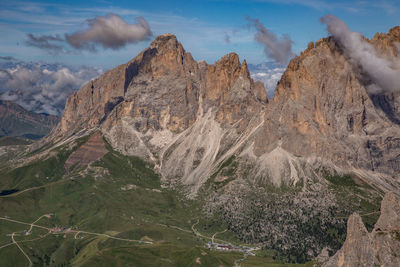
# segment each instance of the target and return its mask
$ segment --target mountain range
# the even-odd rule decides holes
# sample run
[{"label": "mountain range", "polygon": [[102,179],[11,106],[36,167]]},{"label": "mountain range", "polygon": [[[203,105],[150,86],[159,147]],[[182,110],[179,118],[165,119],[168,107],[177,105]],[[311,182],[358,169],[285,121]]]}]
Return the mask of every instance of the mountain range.
[{"label": "mountain range", "polygon": [[[385,258],[372,249],[373,244],[397,254],[399,229],[390,224],[381,205],[396,206],[388,212],[398,218],[400,155],[400,84],[396,90],[378,92],[369,90],[374,78],[350,58],[340,41],[331,36],[309,44],[307,49],[291,60],[278,83],[272,98],[268,99],[263,83],[252,79],[246,62],[233,53],[226,55],[212,65],[202,61],[196,62],[171,33],[156,38],[147,49],[128,62],[115,68],[92,80],[68,98],[62,118],[49,135],[12,156],[2,165],[5,176],[0,183],[4,192],[0,211],[4,214],[27,209],[30,198],[15,201],[28,189],[40,211],[61,213],[58,223],[83,226],[102,231],[115,227],[115,235],[121,238],[136,236],[142,241],[150,240],[165,249],[163,233],[149,231],[148,226],[172,225],[176,229],[191,229],[198,238],[208,239],[199,233],[223,232],[224,241],[243,242],[263,249],[254,259],[262,261],[262,255],[286,262],[304,262],[319,259],[328,266],[353,266],[351,262],[364,260],[366,248],[374,264],[396,267],[399,257],[387,251]],[[60,246],[75,246],[75,250],[63,258],[65,264],[94,264],[97,260],[118,257],[123,262],[121,245],[95,239],[82,243],[70,240],[65,232],[65,241],[57,241]],[[386,34],[378,34],[370,40],[363,39],[388,61],[396,61],[400,30],[397,25]],[[63,250],[48,251],[31,248],[30,252],[38,263],[55,264]],[[196,247],[192,264],[204,262],[213,252],[176,240],[182,247]],[[135,232],[121,222],[109,221],[108,215],[129,220],[128,212],[137,211],[130,218],[136,224]],[[175,249],[174,241],[168,240],[169,250],[178,255],[183,248]],[[221,265],[230,265],[217,254],[211,258]],[[155,248],[148,244],[148,248],[136,248],[145,254]],[[159,201],[159,194],[170,204],[164,207]],[[170,255],[171,266],[182,260]],[[359,244],[349,253],[349,244]],[[350,216],[349,222],[346,240],[346,219]],[[14,211],[4,205],[16,205]],[[76,195],[86,200],[80,204]],[[181,217],[186,207],[188,217]],[[382,234],[384,241],[375,241]],[[145,202],[153,203],[149,208]],[[100,211],[105,206],[105,214]]]},{"label": "mountain range", "polygon": [[41,114],[28,111],[22,107],[17,104],[10,101],[0,100],[0,137],[3,136],[20,137],[30,139],[38,139],[48,134],[53,127],[59,122],[59,118],[57,116],[45,114]]}]

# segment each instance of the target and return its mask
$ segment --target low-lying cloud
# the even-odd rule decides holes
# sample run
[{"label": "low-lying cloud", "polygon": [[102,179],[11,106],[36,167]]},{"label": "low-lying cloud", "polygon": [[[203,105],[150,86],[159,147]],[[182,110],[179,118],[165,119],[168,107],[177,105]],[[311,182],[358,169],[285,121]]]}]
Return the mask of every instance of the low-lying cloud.
[{"label": "low-lying cloud", "polygon": [[39,63],[33,63],[17,62],[14,66],[0,70],[0,91],[5,92],[0,95],[0,99],[12,101],[31,111],[60,116],[64,108],[66,99],[86,82],[102,73],[102,69],[97,69],[86,67],[75,69],[60,65],[55,65]]},{"label": "low-lying cloud", "polygon": [[103,48],[117,50],[123,47],[129,43],[136,43],[147,39],[152,36],[152,32],[148,24],[145,19],[141,17],[137,18],[135,24],[129,24],[126,22],[119,16],[115,14],[110,14],[106,16],[100,16],[87,20],[89,28],[85,30],[76,32],[71,34],[66,34],[65,37],[66,41],[73,47],[77,49],[84,49],[92,51],[96,51],[96,45],[101,45]]},{"label": "low-lying cloud", "polygon": [[293,42],[289,36],[289,35],[285,34],[280,38],[275,34],[266,28],[258,19],[254,19],[250,17],[245,18],[250,22],[250,26],[255,28],[257,32],[255,36],[256,41],[264,46],[264,52],[268,58],[275,60],[278,64],[286,65],[289,61],[294,55],[292,51],[292,44]]},{"label": "low-lying cloud", "polygon": [[282,65],[279,65],[275,63],[269,62],[265,63],[256,65],[249,64],[248,66],[251,74],[251,77],[256,81],[262,81],[264,84],[268,98],[272,98],[274,94],[274,91],[276,87],[278,82],[283,74],[286,68]]},{"label": "low-lying cloud", "polygon": [[345,53],[354,65],[361,68],[364,73],[367,74],[371,81],[371,83],[367,86],[367,90],[371,93],[378,93],[384,91],[400,91],[400,70],[395,65],[396,62],[380,57],[375,49],[371,44],[364,40],[361,34],[357,32],[352,32],[345,23],[345,22],[332,15],[327,15],[320,19],[321,22],[327,25],[327,30],[339,44],[343,48]]}]

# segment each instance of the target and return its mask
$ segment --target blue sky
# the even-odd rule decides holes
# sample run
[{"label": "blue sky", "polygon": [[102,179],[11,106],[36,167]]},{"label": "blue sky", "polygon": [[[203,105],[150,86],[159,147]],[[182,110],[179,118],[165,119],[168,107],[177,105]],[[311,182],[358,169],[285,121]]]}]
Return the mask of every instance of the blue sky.
[{"label": "blue sky", "polygon": [[[254,64],[272,60],[263,53],[263,47],[254,40],[255,29],[246,27],[248,21],[244,18],[248,16],[257,19],[269,30],[277,35],[288,34],[293,41],[293,51],[298,54],[307,47],[308,42],[327,36],[325,26],[319,23],[319,18],[327,14],[333,14],[346,22],[351,30],[360,32],[370,38],[377,32],[386,32],[392,27],[399,24],[400,0],[371,1],[285,0],[265,0],[243,1],[237,0],[193,1],[96,1],[89,0],[82,1],[13,1],[1,0],[0,5],[0,56],[11,56],[19,60],[54,62],[72,65],[84,65],[100,67],[107,69],[126,62],[137,55],[142,49],[146,48],[155,36],[165,33],[174,33],[187,50],[198,60],[205,59],[209,64],[230,52],[238,53],[240,58]],[[27,34],[63,36],[83,29],[87,26],[86,20],[105,15],[111,13],[118,15],[131,25],[137,17],[143,17],[150,26],[153,37],[137,43],[129,44],[117,50],[99,48],[96,53],[88,51],[78,51],[72,54],[50,54],[46,51],[26,45]],[[230,42],[226,42],[226,36],[229,36]]]}]

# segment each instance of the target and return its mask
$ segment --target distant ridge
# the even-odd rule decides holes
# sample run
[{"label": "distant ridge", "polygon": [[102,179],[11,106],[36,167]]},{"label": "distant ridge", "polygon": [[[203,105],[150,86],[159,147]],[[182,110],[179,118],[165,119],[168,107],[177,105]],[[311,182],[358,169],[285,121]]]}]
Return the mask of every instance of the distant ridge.
[{"label": "distant ridge", "polygon": [[0,137],[6,136],[15,137],[21,137],[34,140],[42,137],[49,133],[54,126],[59,122],[59,118],[57,116],[45,114],[40,114],[28,111],[19,105],[15,103],[10,101],[0,100]]}]

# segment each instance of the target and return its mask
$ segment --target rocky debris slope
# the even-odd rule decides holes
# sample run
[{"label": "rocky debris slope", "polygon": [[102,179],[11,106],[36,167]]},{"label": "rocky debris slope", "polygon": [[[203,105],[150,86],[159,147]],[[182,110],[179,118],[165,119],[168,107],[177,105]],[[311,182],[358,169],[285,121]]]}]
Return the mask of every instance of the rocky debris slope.
[{"label": "rocky debris slope", "polygon": [[[277,186],[284,184],[295,184],[306,176],[301,170],[306,165],[311,167],[320,164],[345,172],[354,172],[371,185],[382,190],[393,190],[400,185],[397,174],[400,170],[400,125],[397,121],[399,93],[372,95],[367,91],[368,79],[362,71],[356,69],[333,38],[329,37],[312,44],[299,56],[292,60],[277,86],[274,98],[269,104],[262,84],[252,82],[245,60],[241,64],[237,55],[233,53],[225,56],[213,65],[195,61],[172,34],[166,34],[156,38],[151,45],[131,61],[108,72],[89,83],[68,99],[64,115],[59,125],[49,138],[53,140],[61,140],[75,133],[100,128],[113,147],[125,154],[139,156],[154,163],[167,184],[183,183],[194,195],[224,160],[235,154],[242,159],[241,170],[247,169],[256,181],[266,181]],[[398,26],[386,34],[379,34],[370,41],[383,55],[393,56],[398,38]]]},{"label": "rocky debris slope", "polygon": [[345,266],[394,266],[400,266],[400,198],[392,192],[385,195],[381,205],[381,214],[371,233],[369,233],[365,227],[359,214],[355,213],[348,218],[347,237],[345,242],[342,247],[324,266],[336,266],[340,267]]},{"label": "rocky debris slope", "polygon": [[56,142],[79,132],[99,128],[114,148],[125,154],[138,156],[154,163],[167,184],[181,183],[187,186],[189,192],[194,194],[211,174],[212,169],[238,149],[251,134],[254,128],[261,123],[263,111],[268,100],[263,85],[252,81],[245,60],[241,63],[236,53],[227,54],[213,65],[209,65],[202,61],[197,63],[172,34],[165,34],[156,38],[149,47],[128,63],[115,68],[89,83],[68,99],[64,115],[59,125],[48,138]]}]

